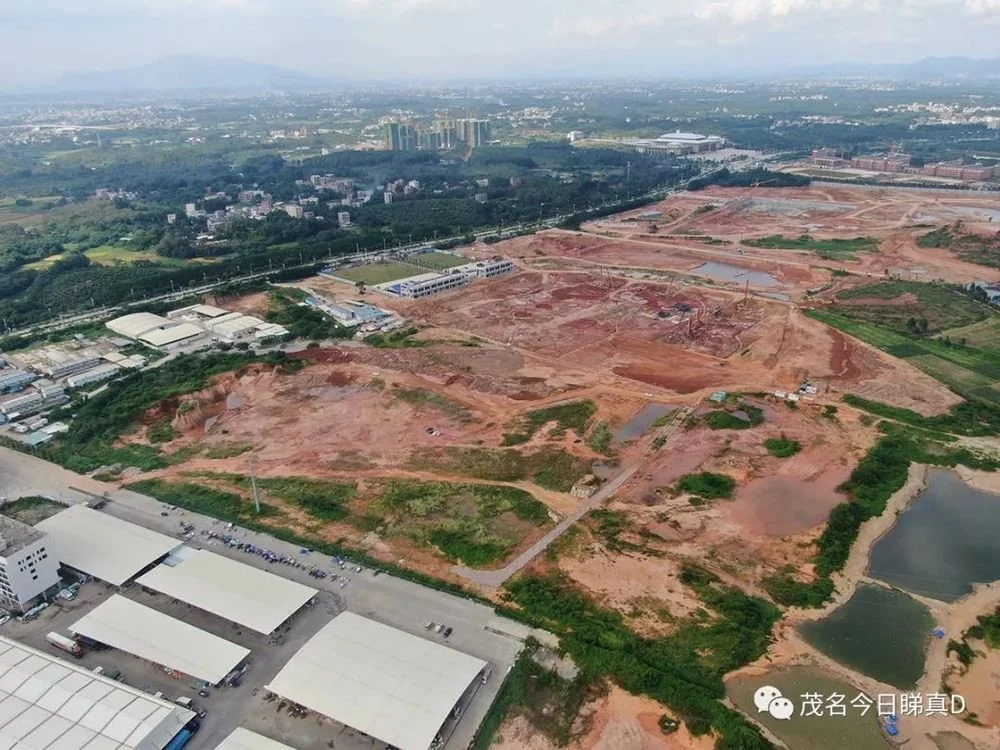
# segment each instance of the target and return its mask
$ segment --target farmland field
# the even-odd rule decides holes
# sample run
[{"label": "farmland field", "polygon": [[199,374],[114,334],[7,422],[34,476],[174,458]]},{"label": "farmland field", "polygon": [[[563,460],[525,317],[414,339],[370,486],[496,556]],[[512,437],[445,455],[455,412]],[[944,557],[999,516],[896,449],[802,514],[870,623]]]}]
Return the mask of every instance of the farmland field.
[{"label": "farmland field", "polygon": [[904,336],[882,326],[853,319],[825,311],[807,310],[805,314],[896,356],[904,359],[946,385],[955,392],[967,398],[976,398],[993,402],[1000,402],[1000,393],[992,385],[1000,378],[1000,354],[968,346],[950,345],[936,339],[923,339]]},{"label": "farmland field", "polygon": [[1000,319],[993,318],[968,325],[947,330],[941,334],[941,339],[946,337],[952,341],[973,347],[990,350],[1000,350]]},{"label": "farmland field", "polygon": [[426,272],[407,264],[390,262],[366,265],[344,270],[338,270],[337,275],[342,278],[355,282],[359,281],[371,285],[386,283],[418,275]]},{"label": "farmland field", "polygon": [[833,310],[840,315],[881,325],[903,333],[916,333],[915,326],[921,321],[926,321],[926,327],[922,329],[922,333],[935,333],[948,329],[972,324],[987,318],[992,313],[987,306],[951,288],[941,285],[917,282],[893,280],[859,287],[839,293]]}]

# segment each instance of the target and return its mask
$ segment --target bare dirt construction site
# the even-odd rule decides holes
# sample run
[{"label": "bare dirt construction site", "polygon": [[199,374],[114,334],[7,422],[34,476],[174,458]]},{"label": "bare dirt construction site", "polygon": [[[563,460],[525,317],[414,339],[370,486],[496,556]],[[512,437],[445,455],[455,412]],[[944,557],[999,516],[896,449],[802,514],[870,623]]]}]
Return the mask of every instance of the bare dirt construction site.
[{"label": "bare dirt construction site", "polygon": [[[794,281],[804,281],[806,286],[830,279],[830,269],[880,276],[889,275],[928,281],[939,279],[957,283],[1000,278],[999,271],[962,260],[944,248],[917,247],[916,238],[935,228],[960,222],[966,231],[993,236],[1000,226],[1000,197],[967,192],[815,185],[801,188],[710,188],[694,193],[682,193],[653,206],[584,225],[584,229],[593,234],[624,238],[653,247],[662,246],[682,264],[670,266],[681,272],[693,272],[682,266],[695,257],[704,261],[728,257],[734,264],[776,276],[788,292],[803,291]],[[815,240],[869,238],[876,240],[877,251],[852,251],[848,244],[840,248],[770,247],[760,239],[778,236],[792,241],[806,234]],[[628,253],[622,263],[662,268],[662,264],[649,264],[645,255]],[[608,245],[583,250],[583,257],[608,257]],[[639,219],[653,208],[663,213],[657,218]]]},{"label": "bare dirt construction site", "polygon": [[[405,318],[408,325],[372,341],[328,342],[289,355],[305,367],[283,375],[260,365],[217,377],[204,390],[160,402],[124,442],[159,445],[171,465],[128,478],[202,486],[250,508],[250,458],[273,524],[367,549],[372,556],[471,587],[458,565],[493,573],[533,546],[563,518],[597,507],[526,565],[534,573],[558,573],[622,618],[640,636],[663,637],[710,615],[683,572],[692,563],[708,568],[724,583],[765,598],[762,580],[779,573],[807,577],[830,510],[847,498],[840,487],[880,435],[874,419],[842,403],[848,393],[933,416],[960,402],[958,395],[915,366],[832,328],[802,311],[846,293],[853,304],[881,304],[849,291],[891,277],[962,282],[1000,278],[998,270],[963,260],[948,249],[918,247],[920,235],[961,219],[966,230],[988,232],[1000,198],[947,193],[816,186],[791,189],[712,189],[676,195],[656,206],[586,224],[581,231],[554,230],[463,250],[469,256],[514,258],[516,272],[418,300],[368,293],[373,303]],[[588,704],[570,746],[578,750],[708,750],[713,738],[659,730],[662,708],[614,688]],[[514,715],[501,729],[497,747],[545,750],[554,745],[523,717]],[[359,295],[355,285],[319,277],[295,284],[337,299]],[[627,471],[620,488],[588,505],[590,492]],[[229,304],[259,313],[267,297],[255,295]],[[503,593],[484,585],[479,593],[496,598]]]}]

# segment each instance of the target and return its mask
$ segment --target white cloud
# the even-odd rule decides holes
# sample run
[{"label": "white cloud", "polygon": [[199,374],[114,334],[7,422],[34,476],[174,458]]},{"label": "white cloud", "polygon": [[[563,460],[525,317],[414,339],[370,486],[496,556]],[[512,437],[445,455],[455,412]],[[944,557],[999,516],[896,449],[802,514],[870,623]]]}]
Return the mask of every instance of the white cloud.
[{"label": "white cloud", "polygon": [[966,0],[965,6],[968,12],[974,15],[980,16],[987,15],[996,14],[1000,15],[1000,0]]}]

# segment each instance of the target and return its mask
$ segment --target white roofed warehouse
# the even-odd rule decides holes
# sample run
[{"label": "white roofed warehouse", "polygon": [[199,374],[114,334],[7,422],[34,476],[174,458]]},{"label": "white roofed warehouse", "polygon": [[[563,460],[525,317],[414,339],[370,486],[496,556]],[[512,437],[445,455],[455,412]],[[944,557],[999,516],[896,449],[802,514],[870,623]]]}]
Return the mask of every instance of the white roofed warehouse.
[{"label": "white roofed warehouse", "polygon": [[462,696],[488,665],[485,661],[350,612],[343,612],[305,644],[267,686],[267,690],[402,750],[428,750]]},{"label": "white roofed warehouse", "polygon": [[214,750],[296,750],[283,743],[272,740],[259,734],[243,728],[237,728]]},{"label": "white roofed warehouse", "polygon": [[161,564],[137,579],[138,584],[250,628],[265,635],[272,633],[318,593],[315,589],[205,550],[197,550],[185,556],[175,565]]},{"label": "white roofed warehouse", "polygon": [[71,632],[214,685],[219,683],[242,663],[250,653],[248,649],[116,594],[99,605],[69,628]]},{"label": "white roofed warehouse", "polygon": [[193,712],[45,653],[0,636],[0,747],[23,750],[163,750],[194,716]]},{"label": "white roofed warehouse", "polygon": [[182,545],[179,540],[128,522],[82,505],[74,505],[36,524],[35,528],[49,535],[49,553],[56,555],[61,564],[111,584],[120,586]]}]

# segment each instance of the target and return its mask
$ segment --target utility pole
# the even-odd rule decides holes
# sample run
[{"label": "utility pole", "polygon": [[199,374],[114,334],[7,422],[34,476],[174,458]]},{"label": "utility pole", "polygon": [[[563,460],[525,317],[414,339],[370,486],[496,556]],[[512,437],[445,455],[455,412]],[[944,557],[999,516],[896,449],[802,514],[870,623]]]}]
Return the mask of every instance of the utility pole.
[{"label": "utility pole", "polygon": [[260,507],[259,498],[254,470],[255,466],[255,459],[251,456],[248,460],[252,491],[252,494],[255,506],[255,510],[258,516],[260,513]]}]

